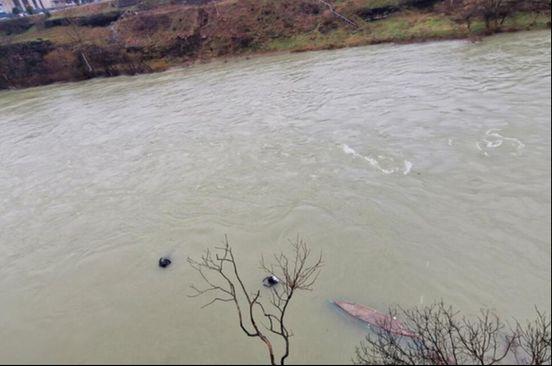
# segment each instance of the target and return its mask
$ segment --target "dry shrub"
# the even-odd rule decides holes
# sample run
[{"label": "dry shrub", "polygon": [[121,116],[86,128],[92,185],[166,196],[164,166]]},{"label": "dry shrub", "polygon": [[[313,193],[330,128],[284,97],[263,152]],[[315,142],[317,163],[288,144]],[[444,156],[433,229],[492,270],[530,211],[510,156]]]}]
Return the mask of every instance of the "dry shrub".
[{"label": "dry shrub", "polygon": [[216,55],[237,52],[244,49],[253,49],[273,39],[290,37],[316,29],[322,18],[323,10],[311,0],[281,0],[277,1],[257,0],[245,0],[237,2],[230,2],[204,7],[210,19],[216,19],[216,21],[209,21],[201,30],[202,36],[210,40],[205,50]]},{"label": "dry shrub", "polygon": [[45,55],[43,59],[44,61],[44,67],[52,81],[70,80],[74,78],[75,72],[78,68],[78,60],[76,55],[71,50],[62,48],[57,48]]},{"label": "dry shrub", "polygon": [[44,63],[45,67],[48,72],[56,72],[60,70],[69,68],[74,67],[77,61],[75,54],[70,50],[61,48],[57,48],[50,52],[44,56]]},{"label": "dry shrub", "polygon": [[169,43],[178,38],[186,38],[193,34],[197,26],[198,10],[194,8],[186,8],[180,7],[172,11],[169,9],[158,9],[154,11],[143,12],[131,17],[127,17],[118,21],[116,27],[120,40],[127,46],[135,47],[154,46],[162,46]]},{"label": "dry shrub", "polygon": [[414,335],[407,337],[393,332],[391,327],[385,323],[368,334],[356,350],[355,364],[362,365],[380,364],[417,365],[490,365],[511,363],[537,365],[551,363],[550,317],[537,309],[535,319],[525,324],[516,323],[514,328],[489,309],[482,309],[479,314],[472,316],[465,316],[451,306],[440,302],[427,306],[407,309],[395,308],[390,310],[388,319],[399,318]]}]

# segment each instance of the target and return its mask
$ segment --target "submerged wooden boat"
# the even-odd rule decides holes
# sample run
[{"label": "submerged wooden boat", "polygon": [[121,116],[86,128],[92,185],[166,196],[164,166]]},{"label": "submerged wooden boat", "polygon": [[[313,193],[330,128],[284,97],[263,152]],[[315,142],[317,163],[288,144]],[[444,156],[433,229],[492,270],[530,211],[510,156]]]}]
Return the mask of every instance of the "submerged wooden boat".
[{"label": "submerged wooden boat", "polygon": [[375,326],[388,331],[396,335],[408,337],[416,337],[415,333],[408,329],[404,323],[390,316],[376,310],[360,304],[356,304],[342,301],[336,301],[333,303],[348,314],[356,318],[373,326]]}]

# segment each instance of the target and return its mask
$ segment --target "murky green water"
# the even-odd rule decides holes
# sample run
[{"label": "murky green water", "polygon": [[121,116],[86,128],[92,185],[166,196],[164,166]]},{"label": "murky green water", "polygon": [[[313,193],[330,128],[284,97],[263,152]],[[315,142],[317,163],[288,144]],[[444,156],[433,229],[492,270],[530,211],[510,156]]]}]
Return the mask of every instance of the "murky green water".
[{"label": "murky green water", "polygon": [[[418,305],[442,298],[469,313],[488,305],[507,317],[531,316],[534,304],[550,311],[551,279],[551,124],[550,31],[498,36],[476,44],[460,41],[401,46],[391,45],[279,56],[212,64],[152,75],[111,79],[0,93],[0,363],[11,362],[251,363],[265,362],[266,354],[259,341],[241,335],[231,307],[223,305],[201,310],[202,301],[188,298],[190,284],[198,279],[184,261],[229,235],[250,287],[259,286],[258,258],[286,247],[287,240],[300,234],[316,249],[322,249],[327,260],[316,291],[296,300],[289,317],[295,333],[291,362],[348,362],[365,329],[334,311],[327,301],[335,299],[352,300],[384,310],[389,304]],[[165,272],[155,262],[163,254],[172,254],[175,265]]]}]

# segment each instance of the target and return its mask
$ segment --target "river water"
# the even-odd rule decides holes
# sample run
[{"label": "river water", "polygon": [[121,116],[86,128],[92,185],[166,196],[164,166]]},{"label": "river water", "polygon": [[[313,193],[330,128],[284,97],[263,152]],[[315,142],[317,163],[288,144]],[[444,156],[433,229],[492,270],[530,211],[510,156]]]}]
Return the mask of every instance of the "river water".
[{"label": "river water", "polygon": [[[409,45],[387,45],[216,62],[158,74],[90,81],[0,93],[0,363],[11,362],[251,363],[267,361],[262,343],[241,334],[229,303],[200,309],[207,299],[190,299],[190,285],[200,280],[185,261],[229,237],[249,288],[260,286],[259,257],[288,248],[288,240],[301,235],[315,251],[322,250],[326,262],[315,291],[297,297],[288,316],[295,334],[290,362],[348,363],[366,328],[336,312],[329,302],[335,299],[354,301],[384,310],[390,305],[420,305],[443,299],[469,314],[487,305],[506,317],[528,318],[536,305],[550,312],[551,280],[551,39],[549,31],[496,36],[477,43],[458,41]],[[160,255],[172,255],[173,265],[164,271],[156,266]]]}]

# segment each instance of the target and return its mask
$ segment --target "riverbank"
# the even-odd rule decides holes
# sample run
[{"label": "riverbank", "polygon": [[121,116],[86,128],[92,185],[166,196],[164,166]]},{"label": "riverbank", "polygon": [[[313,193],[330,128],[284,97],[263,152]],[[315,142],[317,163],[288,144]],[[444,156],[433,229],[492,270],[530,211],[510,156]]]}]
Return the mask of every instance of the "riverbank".
[{"label": "riverbank", "polygon": [[277,2],[264,0],[207,0],[179,3],[170,2],[153,4],[145,0],[126,7],[120,7],[120,2],[109,2],[80,7],[58,13],[51,17],[38,16],[12,20],[0,23],[0,89],[28,87],[58,82],[83,80],[91,78],[162,71],[169,68],[228,56],[261,54],[282,51],[295,52],[346,47],[392,42],[400,43],[447,39],[476,38],[496,33],[550,28],[550,8],[537,1],[521,8],[509,9],[490,20],[471,12],[466,12],[466,7],[451,7],[450,1],[386,0],[337,0],[331,3],[317,0],[282,0]]}]

